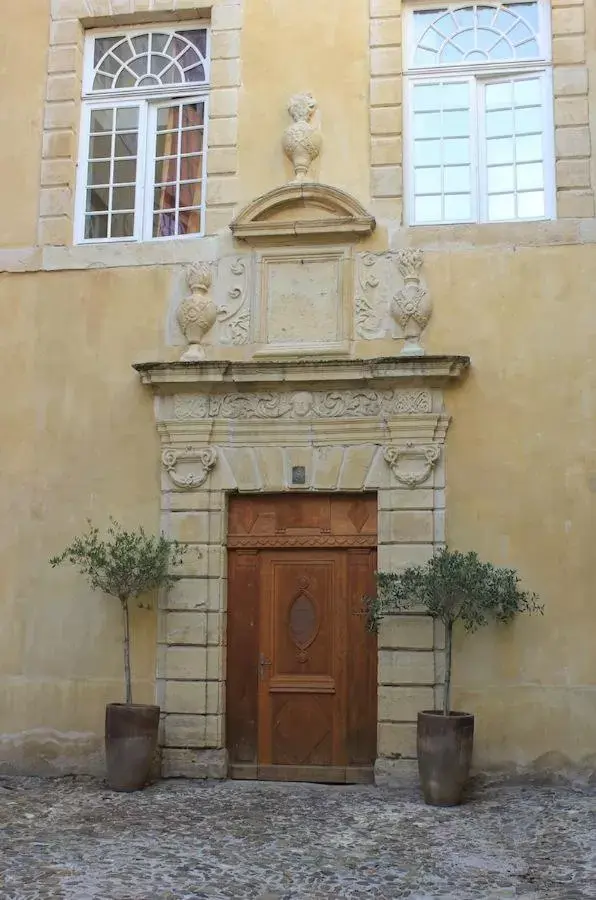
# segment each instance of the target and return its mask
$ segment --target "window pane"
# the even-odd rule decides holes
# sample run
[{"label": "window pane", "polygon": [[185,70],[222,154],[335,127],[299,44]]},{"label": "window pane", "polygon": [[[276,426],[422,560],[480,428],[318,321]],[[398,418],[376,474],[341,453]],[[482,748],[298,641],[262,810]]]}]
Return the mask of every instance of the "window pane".
[{"label": "window pane", "polygon": [[166,210],[167,209],[175,209],[177,204],[176,196],[177,192],[177,186],[175,182],[174,184],[156,186],[154,190],[154,209]]},{"label": "window pane", "polygon": [[510,220],[515,218],[515,194],[500,194],[488,197],[488,216],[490,221],[505,220]]},{"label": "window pane", "polygon": [[471,170],[469,166],[447,166],[444,170],[444,174],[445,192],[449,194],[454,193],[468,193],[471,189]]},{"label": "window pane", "polygon": [[88,167],[88,185],[106,184],[110,183],[110,162],[97,162],[95,163],[90,163]]},{"label": "window pane", "polygon": [[120,187],[114,187],[112,195],[112,209],[117,210],[134,210],[136,193],[135,186],[131,185],[132,186]]},{"label": "window pane", "polygon": [[96,110],[92,110],[90,116],[90,133],[96,133],[109,132],[113,129],[114,109],[100,109]]},{"label": "window pane", "polygon": [[544,180],[543,173],[543,167],[542,163],[532,163],[530,164],[522,164],[517,166],[516,174],[517,178],[517,190],[527,190],[542,189]]},{"label": "window pane", "polygon": [[415,113],[414,118],[414,134],[418,137],[439,137],[441,134],[441,117],[439,113]]},{"label": "window pane", "polygon": [[166,213],[160,213],[153,216],[153,237],[157,237],[176,236],[176,216],[175,212],[168,212]]},{"label": "window pane", "polygon": [[180,180],[195,180],[201,177],[202,169],[202,156],[185,156],[181,158],[180,165]]},{"label": "window pane", "polygon": [[127,134],[117,134],[115,138],[115,156],[119,157],[136,156],[137,152],[138,138],[138,134],[134,132]]},{"label": "window pane", "polygon": [[422,224],[426,222],[438,222],[442,220],[442,199],[440,195],[433,197],[415,197],[415,220],[417,224]]},{"label": "window pane", "polygon": [[86,217],[85,222],[85,230],[84,235],[86,239],[101,239],[107,237],[108,227],[108,216],[107,215],[91,215]]},{"label": "window pane", "polygon": [[543,125],[543,116],[541,107],[533,107],[529,108],[515,109],[515,129],[517,134],[524,134],[541,132]]},{"label": "window pane", "polygon": [[114,87],[119,89],[123,89],[132,87],[136,86],[136,76],[127,70],[123,69],[118,76],[115,82]]},{"label": "window pane", "polygon": [[122,107],[116,110],[116,131],[132,131],[138,129],[139,109],[137,106],[133,107]]},{"label": "window pane", "polygon": [[136,159],[127,160],[116,160],[113,165],[113,182],[121,184],[135,182],[136,180]]},{"label": "window pane", "polygon": [[417,111],[435,111],[439,108],[437,90],[436,85],[432,84],[419,84],[414,86],[412,94],[413,100],[413,108]]},{"label": "window pane", "polygon": [[513,110],[506,110],[504,111],[488,111],[486,115],[486,129],[487,137],[504,136],[513,134],[514,130]]},{"label": "window pane", "polygon": [[458,82],[454,83],[446,82],[442,84],[441,95],[441,105],[444,110],[467,110],[469,103],[469,85],[466,83]]},{"label": "window pane", "polygon": [[155,183],[168,183],[175,182],[178,178],[178,157],[172,157],[167,159],[157,160],[155,166]]},{"label": "window pane", "polygon": [[489,193],[502,193],[515,190],[515,184],[514,165],[509,166],[496,166],[488,168],[488,189]]},{"label": "window pane", "polygon": [[530,80],[519,80],[515,81],[513,86],[514,94],[514,101],[516,106],[533,106],[541,104],[541,84],[539,79],[532,79]]},{"label": "window pane", "polygon": [[518,216],[521,218],[541,218],[545,216],[545,203],[543,191],[533,191],[535,192],[520,193],[518,196]]},{"label": "window pane", "polygon": [[109,187],[103,188],[92,188],[87,191],[86,210],[89,212],[98,212],[107,211],[109,207]]},{"label": "window pane", "polygon": [[162,107],[157,110],[157,131],[170,130],[176,130],[179,126],[179,106],[173,107]]},{"label": "window pane", "polygon": [[543,155],[542,135],[532,135],[530,136],[523,136],[517,137],[515,142],[516,152],[516,159],[520,162],[534,161],[541,160]]},{"label": "window pane", "polygon": [[105,134],[103,135],[91,135],[89,143],[89,155],[90,159],[95,159],[110,158],[112,151],[112,134]]},{"label": "window pane", "polygon": [[446,137],[464,137],[470,133],[469,113],[466,109],[465,111],[446,111],[443,115],[443,135]]},{"label": "window pane", "polygon": [[179,131],[174,131],[172,132],[162,132],[157,134],[156,141],[156,157],[162,157],[176,155],[179,151]]},{"label": "window pane", "polygon": [[197,207],[201,205],[202,197],[202,183],[198,180],[193,182],[183,182],[180,184],[179,197],[179,203],[180,207],[189,207],[193,206]]},{"label": "window pane", "polygon": [[414,165],[427,165],[440,164],[441,160],[441,140],[416,140],[414,143],[413,159]]},{"label": "window pane", "polygon": [[186,210],[181,210],[179,214],[178,233],[182,235],[189,234],[197,234],[200,230],[200,209],[188,209]]},{"label": "window pane", "polygon": [[446,139],[443,143],[443,151],[444,163],[449,164],[466,163],[470,161],[470,139]]},{"label": "window pane", "polygon": [[488,165],[502,163],[512,163],[514,160],[514,140],[511,138],[495,138],[487,140],[487,161]]},{"label": "window pane", "polygon": [[512,84],[510,83],[503,83],[487,84],[485,88],[485,100],[487,110],[496,109],[507,109],[511,107],[512,103]]},{"label": "window pane", "polygon": [[438,168],[423,168],[415,171],[415,190],[416,194],[436,194],[442,192],[442,180],[441,175],[442,171],[440,167]]},{"label": "window pane", "polygon": [[130,237],[134,236],[134,215],[131,213],[120,213],[111,215],[110,236],[115,238]]},{"label": "window pane", "polygon": [[444,212],[445,220],[454,222],[459,221],[468,221],[471,217],[471,199],[469,194],[453,194],[451,195],[446,195],[444,201]]},{"label": "window pane", "polygon": [[181,111],[181,125],[183,129],[203,127],[204,125],[204,103],[196,103],[194,104],[183,104]]}]

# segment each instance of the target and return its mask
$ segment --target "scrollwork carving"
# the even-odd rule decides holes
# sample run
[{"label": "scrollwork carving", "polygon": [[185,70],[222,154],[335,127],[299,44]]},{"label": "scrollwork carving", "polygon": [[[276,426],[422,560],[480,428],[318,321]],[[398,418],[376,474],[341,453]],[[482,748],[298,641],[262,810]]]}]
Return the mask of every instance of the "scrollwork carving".
[{"label": "scrollwork carving", "polygon": [[397,481],[407,487],[412,489],[421,485],[428,479],[440,458],[441,452],[441,445],[437,444],[418,445],[413,442],[408,442],[402,446],[389,445],[384,450],[384,457]]},{"label": "scrollwork carving", "polygon": [[[162,452],[162,463],[174,485],[183,490],[191,490],[201,486],[206,480],[209,474],[216,464],[218,459],[217,450],[213,447],[195,447],[189,446],[180,450],[169,448]],[[199,463],[197,470],[181,476],[176,470],[179,462],[195,462]]]},{"label": "scrollwork carving", "polygon": [[432,409],[432,396],[429,390],[401,391],[397,390],[377,391],[373,390],[347,391],[331,391],[253,394],[237,393],[218,395],[176,395],[174,399],[174,415],[176,419],[292,419],[321,418],[386,418],[391,416],[430,413]]},{"label": "scrollwork carving", "polygon": [[219,339],[222,344],[231,345],[241,345],[247,343],[249,339],[250,316],[248,310],[247,284],[248,276],[246,263],[240,256],[230,262],[224,277],[226,282],[225,293],[225,301],[219,305],[217,312],[217,318],[219,325]]}]

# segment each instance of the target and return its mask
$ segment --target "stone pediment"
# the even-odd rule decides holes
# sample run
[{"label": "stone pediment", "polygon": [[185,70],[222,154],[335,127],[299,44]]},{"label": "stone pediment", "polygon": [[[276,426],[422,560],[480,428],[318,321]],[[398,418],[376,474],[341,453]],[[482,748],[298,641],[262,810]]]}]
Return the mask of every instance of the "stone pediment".
[{"label": "stone pediment", "polygon": [[347,193],[329,185],[313,182],[291,182],[266,193],[249,204],[232,222],[230,227],[235,237],[253,243],[295,242],[302,239],[311,243],[330,240],[338,243],[357,240],[371,234],[376,226],[375,220],[357,200]]}]

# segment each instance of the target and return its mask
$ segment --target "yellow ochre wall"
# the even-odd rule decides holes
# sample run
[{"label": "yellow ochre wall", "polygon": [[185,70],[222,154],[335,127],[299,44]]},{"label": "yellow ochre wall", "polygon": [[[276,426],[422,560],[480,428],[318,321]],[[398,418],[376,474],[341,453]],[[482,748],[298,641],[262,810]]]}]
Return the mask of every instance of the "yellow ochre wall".
[{"label": "yellow ochre wall", "polygon": [[[102,526],[111,514],[127,525],[159,526],[159,457],[151,397],[130,365],[137,360],[176,359],[179,348],[168,346],[166,322],[179,265],[135,265],[47,272],[37,246],[42,134],[50,25],[50,0],[5,5],[0,40],[0,164],[4,193],[0,211],[0,342],[3,377],[0,383],[0,501],[0,771],[100,771],[104,703],[122,698],[119,605],[91,592],[72,569],[51,570],[47,560],[92,518]],[[596,496],[596,370],[593,347],[596,324],[596,220],[554,222],[551,241],[539,226],[514,247],[508,227],[424,230],[403,236],[402,244],[425,247],[425,272],[435,309],[425,340],[428,353],[469,353],[473,366],[464,384],[447,390],[447,408],[453,418],[447,441],[447,538],[450,545],[516,568],[545,604],[546,615],[456,638],[454,705],[477,713],[477,766],[529,765],[539,760],[596,768],[596,713],[594,512]],[[289,95],[299,90],[311,90],[319,102],[324,146],[315,176],[352,193],[375,213],[370,191],[369,84],[369,9],[366,0],[249,0],[245,5],[241,39],[237,208],[290,177],[289,164],[279,149]],[[137,700],[154,698],[156,613],[139,609],[133,618],[133,658]],[[587,37],[592,73],[596,67],[596,12],[587,2]],[[384,250],[400,221],[381,221],[369,245]],[[380,341],[356,347],[368,356],[395,353],[394,343]],[[592,134],[596,121],[596,93],[592,91],[590,107]],[[116,12],[126,12],[135,4],[111,0]],[[578,3],[552,3],[557,9],[577,8]]]}]

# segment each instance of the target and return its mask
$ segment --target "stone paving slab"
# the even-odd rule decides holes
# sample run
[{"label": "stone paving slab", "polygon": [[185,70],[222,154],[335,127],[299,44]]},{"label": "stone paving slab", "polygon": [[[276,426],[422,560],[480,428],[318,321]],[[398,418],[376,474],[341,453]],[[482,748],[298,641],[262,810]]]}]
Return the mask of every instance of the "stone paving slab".
[{"label": "stone paving slab", "polygon": [[134,795],[114,794],[95,779],[70,778],[53,780],[0,778],[0,899],[5,900],[226,900],[237,898],[244,900],[356,900],[360,898],[428,900],[582,900],[596,897],[596,789],[592,787],[510,785],[504,782],[485,786],[468,804],[454,810],[425,807],[415,790],[383,788],[237,782],[164,781]]}]

